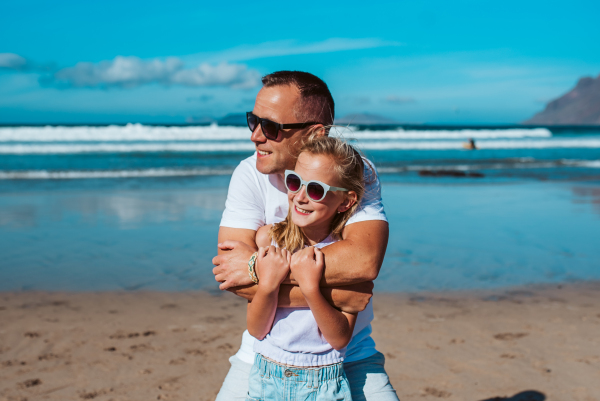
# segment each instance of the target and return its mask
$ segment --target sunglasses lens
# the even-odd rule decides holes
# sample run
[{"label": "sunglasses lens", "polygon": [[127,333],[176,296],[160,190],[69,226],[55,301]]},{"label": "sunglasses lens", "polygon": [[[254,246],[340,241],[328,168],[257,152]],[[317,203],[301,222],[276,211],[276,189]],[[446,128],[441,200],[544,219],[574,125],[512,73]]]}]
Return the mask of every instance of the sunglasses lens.
[{"label": "sunglasses lens", "polygon": [[261,122],[262,126],[263,134],[264,134],[266,138],[272,140],[276,140],[278,135],[278,128],[275,122],[264,120]]},{"label": "sunglasses lens", "polygon": [[307,193],[308,197],[315,201],[321,200],[324,196],[325,190],[321,185],[314,183],[309,183],[307,187]]},{"label": "sunglasses lens", "polygon": [[253,133],[256,128],[257,124],[257,118],[254,114],[250,113],[247,113],[247,121],[249,129],[250,129]]},{"label": "sunglasses lens", "polygon": [[289,174],[287,177],[286,181],[286,185],[289,191],[293,192],[297,192],[300,188],[301,184],[301,180],[298,176],[293,174]]}]

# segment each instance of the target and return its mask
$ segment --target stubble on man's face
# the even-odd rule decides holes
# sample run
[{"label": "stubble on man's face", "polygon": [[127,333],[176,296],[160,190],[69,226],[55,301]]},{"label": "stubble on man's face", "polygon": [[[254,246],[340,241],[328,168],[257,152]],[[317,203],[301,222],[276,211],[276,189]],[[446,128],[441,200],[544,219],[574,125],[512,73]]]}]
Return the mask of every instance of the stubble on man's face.
[{"label": "stubble on man's face", "polygon": [[[298,130],[280,130],[277,140],[270,140],[265,137],[259,124],[252,134],[251,139],[254,143],[257,150],[257,161],[256,166],[259,172],[266,174],[278,174],[283,175],[286,169],[293,169],[302,143],[303,136],[308,132],[309,128]],[[303,122],[298,120],[294,113],[294,107],[300,99],[300,92],[295,86],[287,85],[267,87],[263,87],[258,94],[254,106],[253,113],[259,117],[283,124],[289,124]]]}]

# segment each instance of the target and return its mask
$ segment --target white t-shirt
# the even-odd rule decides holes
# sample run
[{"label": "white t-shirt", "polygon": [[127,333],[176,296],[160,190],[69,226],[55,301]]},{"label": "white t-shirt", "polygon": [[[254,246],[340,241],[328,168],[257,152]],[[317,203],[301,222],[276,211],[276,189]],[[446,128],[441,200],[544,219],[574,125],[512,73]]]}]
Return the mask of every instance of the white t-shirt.
[{"label": "white t-shirt", "polygon": [[[220,225],[224,227],[256,230],[265,225],[281,222],[286,218],[289,206],[287,192],[282,177],[276,174],[261,174],[256,167],[256,153],[240,163],[233,173],[230,183],[225,208]],[[372,331],[370,323],[373,319],[373,302],[369,302],[367,308],[358,314],[354,331],[353,338],[347,348],[345,362],[357,361],[368,357],[376,353],[375,344],[370,335]],[[365,175],[367,183],[365,194],[357,210],[349,220],[346,225],[362,221],[379,220],[387,221],[381,197],[380,185],[376,172],[373,166],[374,178],[369,168],[365,164]],[[243,335],[242,344],[236,356],[242,361],[252,364],[254,360],[254,338],[246,330]],[[366,163],[373,164],[365,160]]]}]

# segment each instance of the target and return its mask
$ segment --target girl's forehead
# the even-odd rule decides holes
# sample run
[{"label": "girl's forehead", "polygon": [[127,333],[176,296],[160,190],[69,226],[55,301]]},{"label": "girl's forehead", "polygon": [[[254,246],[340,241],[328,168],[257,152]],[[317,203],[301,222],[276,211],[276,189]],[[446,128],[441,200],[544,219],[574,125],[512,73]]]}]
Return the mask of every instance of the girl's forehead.
[{"label": "girl's forehead", "polygon": [[337,183],[337,175],[335,169],[335,162],[330,156],[324,155],[315,155],[305,152],[300,154],[296,164],[295,171],[305,180],[317,180],[333,185],[331,182],[336,181]]},{"label": "girl's forehead", "polygon": [[334,163],[331,157],[324,155],[314,155],[306,152],[302,152],[299,156],[297,160],[296,169],[304,171],[308,173],[311,172],[321,172],[325,171],[329,172],[334,170]]}]

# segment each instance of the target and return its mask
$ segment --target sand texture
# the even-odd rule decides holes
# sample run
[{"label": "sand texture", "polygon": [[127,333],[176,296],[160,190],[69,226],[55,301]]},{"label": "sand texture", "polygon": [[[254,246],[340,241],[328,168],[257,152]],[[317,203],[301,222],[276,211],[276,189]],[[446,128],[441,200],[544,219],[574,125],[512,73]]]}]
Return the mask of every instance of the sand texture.
[{"label": "sand texture", "polygon": [[[203,293],[25,293],[0,293],[0,400],[213,400],[229,367],[228,357],[237,351],[245,324],[245,302],[229,294],[214,296]],[[473,293],[398,295],[376,295],[374,301],[376,318],[373,324],[373,335],[379,350],[386,355],[386,368],[401,400],[500,400],[600,401],[600,283]]]}]

